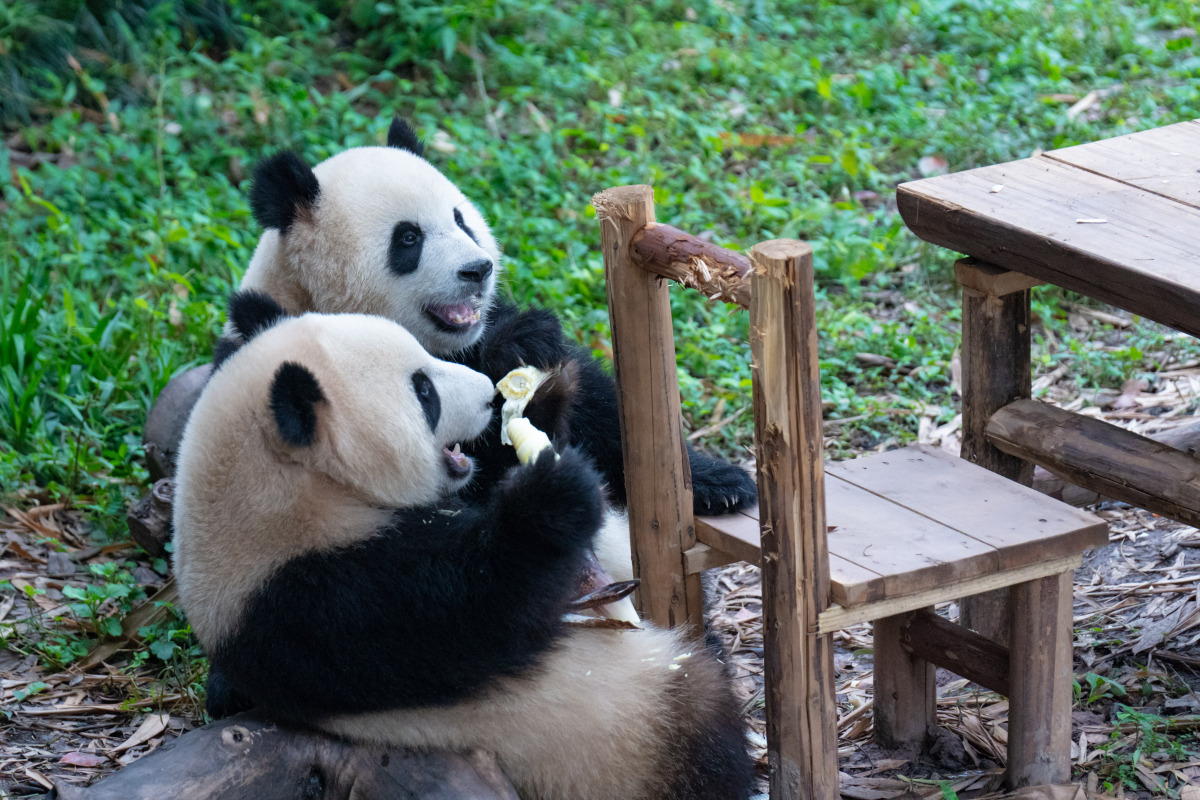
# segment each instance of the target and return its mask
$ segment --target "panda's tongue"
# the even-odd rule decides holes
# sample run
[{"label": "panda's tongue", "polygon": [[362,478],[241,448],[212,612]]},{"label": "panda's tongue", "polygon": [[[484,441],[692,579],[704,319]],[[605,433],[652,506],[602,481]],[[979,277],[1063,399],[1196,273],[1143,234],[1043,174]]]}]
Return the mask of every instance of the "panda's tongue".
[{"label": "panda's tongue", "polygon": [[479,310],[467,302],[458,304],[430,307],[430,311],[446,323],[456,326],[469,326],[478,323],[481,315]]}]

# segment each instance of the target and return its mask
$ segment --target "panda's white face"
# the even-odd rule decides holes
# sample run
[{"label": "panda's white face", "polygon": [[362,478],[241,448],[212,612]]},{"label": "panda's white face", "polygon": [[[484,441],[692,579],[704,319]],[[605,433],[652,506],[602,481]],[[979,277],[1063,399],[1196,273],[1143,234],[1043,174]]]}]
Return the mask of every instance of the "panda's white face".
[{"label": "panda's white face", "polygon": [[[397,147],[360,147],[331,157],[300,177],[302,190],[298,204],[291,183],[306,166],[292,155],[284,170],[275,158],[256,176],[252,200],[260,220],[278,226],[264,235],[241,287],[261,289],[279,299],[292,314],[312,310],[327,313],[361,312],[384,316],[404,326],[433,355],[450,355],[471,346],[483,333],[486,311],[495,293],[500,252],[481,214],[447,178],[417,154]],[[259,209],[274,202],[295,211],[275,218]],[[315,196],[307,180],[315,175]]]},{"label": "panda's white face", "polygon": [[207,450],[241,449],[252,453],[255,441],[267,441],[266,453],[280,476],[295,485],[278,493],[285,498],[309,478],[288,471],[295,466],[308,475],[322,476],[373,506],[396,508],[427,504],[462,487],[471,477],[472,463],[456,447],[479,436],[490,422],[494,388],[486,376],[462,366],[435,359],[423,350],[413,336],[395,323],[377,316],[308,314],[279,323],[253,338],[215,372],[189,423]]}]

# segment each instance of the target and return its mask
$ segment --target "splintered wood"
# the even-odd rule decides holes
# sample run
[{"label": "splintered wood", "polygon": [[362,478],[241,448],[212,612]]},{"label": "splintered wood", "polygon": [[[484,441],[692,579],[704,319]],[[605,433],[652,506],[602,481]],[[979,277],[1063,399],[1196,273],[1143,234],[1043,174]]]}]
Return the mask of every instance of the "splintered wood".
[{"label": "splintered wood", "polygon": [[750,260],[745,256],[702,240],[668,225],[652,224],[635,234],[632,241],[632,252],[642,267],[660,276],[672,279],[684,286],[698,291],[710,299],[733,303],[747,309],[750,303]]}]

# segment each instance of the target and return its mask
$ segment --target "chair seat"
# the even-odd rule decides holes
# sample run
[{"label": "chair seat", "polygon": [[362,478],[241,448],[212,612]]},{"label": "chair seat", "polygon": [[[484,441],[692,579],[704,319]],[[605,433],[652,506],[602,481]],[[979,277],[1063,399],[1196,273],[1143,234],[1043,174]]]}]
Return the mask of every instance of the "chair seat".
[{"label": "chair seat", "polygon": [[[933,447],[919,445],[842,462],[828,463],[825,470],[828,535],[832,601],[844,607],[907,597],[1072,556],[1108,543],[1105,521]],[[740,514],[696,519],[696,536],[701,543],[751,563],[760,562],[758,511],[755,507]]]}]

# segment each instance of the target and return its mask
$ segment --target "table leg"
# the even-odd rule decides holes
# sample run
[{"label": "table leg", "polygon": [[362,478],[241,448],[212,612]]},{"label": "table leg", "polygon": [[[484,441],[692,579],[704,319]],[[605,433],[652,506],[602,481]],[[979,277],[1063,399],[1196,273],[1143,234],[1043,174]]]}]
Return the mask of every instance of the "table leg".
[{"label": "table leg", "polygon": [[[1003,406],[1031,395],[1030,287],[1037,281],[971,259],[965,259],[955,263],[956,275],[963,286],[962,343],[962,458],[1028,486],[1032,483],[1033,464],[995,448],[986,438],[986,426],[990,417]],[[1001,644],[1008,643],[1009,591],[1004,589],[973,596],[960,601],[960,623]]]}]

